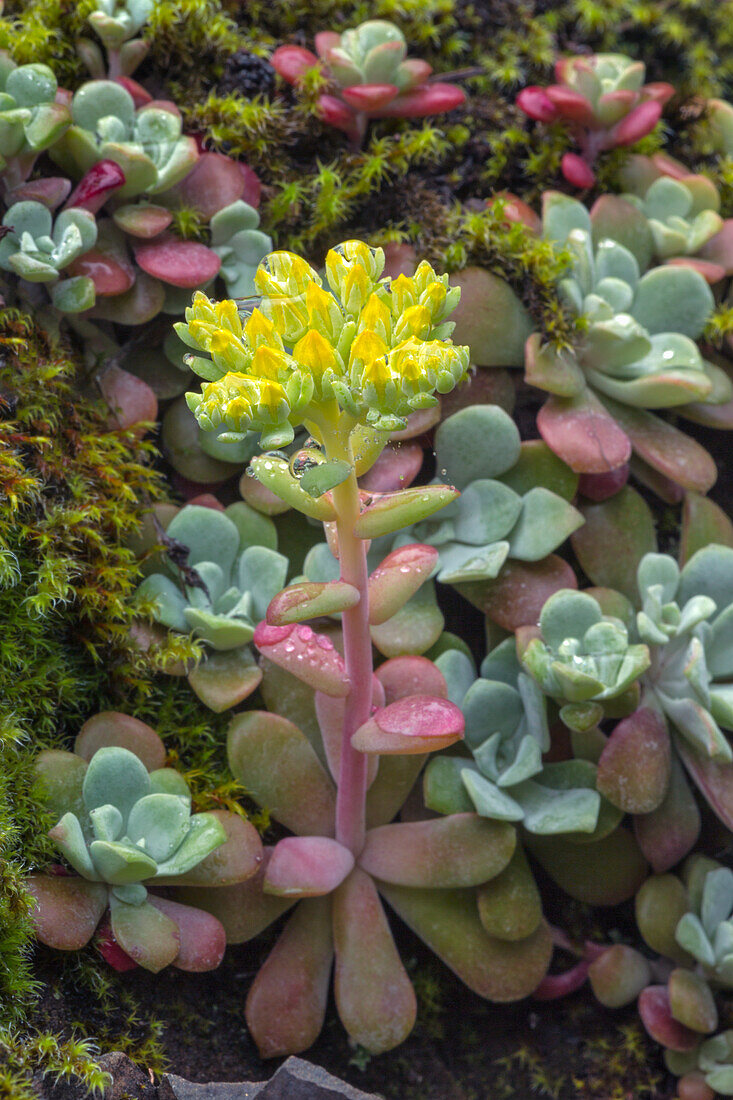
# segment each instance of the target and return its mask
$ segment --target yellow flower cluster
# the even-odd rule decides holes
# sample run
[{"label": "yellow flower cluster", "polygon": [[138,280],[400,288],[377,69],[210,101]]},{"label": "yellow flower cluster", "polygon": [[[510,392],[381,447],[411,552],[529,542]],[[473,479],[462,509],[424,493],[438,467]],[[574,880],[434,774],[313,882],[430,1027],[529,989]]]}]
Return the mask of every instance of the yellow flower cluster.
[{"label": "yellow flower cluster", "polygon": [[234,301],[213,302],[200,292],[176,328],[183,341],[197,353],[187,357],[191,367],[206,380],[201,394],[187,394],[188,403],[202,428],[209,430],[223,426],[234,432],[260,430],[264,446],[283,446],[293,438],[294,427],[313,414],[314,406],[333,407],[333,402],[357,421],[388,431],[402,427],[409,412],[436,404],[435,392],[447,393],[466,375],[469,348],[454,346],[448,338],[454,326],[445,320],[457,303],[461,290],[449,287],[447,274],[439,277],[427,262],[420,263],[413,277],[401,275],[393,280],[381,279],[385,254],[359,241],[348,241],[329,251],[326,261],[327,290],[317,272],[303,258],[289,252],[273,252],[264,258],[254,278],[260,301],[244,322]]}]

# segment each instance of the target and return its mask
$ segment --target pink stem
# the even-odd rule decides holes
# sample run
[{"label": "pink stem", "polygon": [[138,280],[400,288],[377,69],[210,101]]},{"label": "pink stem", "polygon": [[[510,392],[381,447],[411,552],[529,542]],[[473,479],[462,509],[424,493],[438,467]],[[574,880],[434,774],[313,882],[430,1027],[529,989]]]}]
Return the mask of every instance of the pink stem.
[{"label": "pink stem", "polygon": [[369,623],[366,552],[366,544],[352,533],[360,507],[356,478],[353,472],[349,479],[333,490],[333,498],[338,517],[337,525],[341,578],[358,589],[361,595],[360,603],[342,613],[345,667],[352,686],[346,701],[336,808],[336,839],[358,856],[363,846],[365,833],[365,805],[367,781],[367,756],[351,747],[351,739],[356,730],[368,720],[371,714],[373,661]]},{"label": "pink stem", "polygon": [[122,75],[121,63],[119,50],[107,49],[108,67],[108,78],[114,80]]}]

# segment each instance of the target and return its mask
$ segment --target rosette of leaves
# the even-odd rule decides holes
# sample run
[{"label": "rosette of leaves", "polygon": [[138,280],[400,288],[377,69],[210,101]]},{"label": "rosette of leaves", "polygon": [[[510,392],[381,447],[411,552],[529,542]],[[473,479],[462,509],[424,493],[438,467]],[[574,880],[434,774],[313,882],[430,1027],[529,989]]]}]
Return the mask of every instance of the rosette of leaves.
[{"label": "rosette of leaves", "polygon": [[[304,627],[276,628],[262,626],[255,641],[281,678],[269,683],[270,707],[280,712],[250,711],[234,717],[227,732],[230,768],[259,804],[270,807],[273,817],[293,833],[266,851],[266,867],[252,882],[208,893],[190,888],[176,892],[186,903],[204,906],[225,924],[229,942],[245,942],[297,905],[251,987],[246,1004],[247,1025],[264,1058],[304,1050],[315,1041],[323,1025],[334,958],[336,1010],[351,1038],[375,1054],[396,1046],[411,1032],[415,1018],[415,994],[392,937],[382,898],[473,991],[489,1000],[513,1001],[529,994],[546,973],[551,946],[537,897],[528,893],[521,914],[507,915],[507,892],[515,876],[516,831],[511,823],[487,820],[472,812],[392,824],[431,749],[456,742],[455,709],[446,699],[447,684],[433,663],[422,657],[397,657],[381,664],[374,681],[377,710],[368,728],[380,738],[381,751],[368,751],[367,837],[358,857],[335,840],[336,779],[339,773],[344,705],[343,660],[325,638]],[[302,727],[283,717],[288,712]]]},{"label": "rosette of leaves", "polygon": [[647,645],[632,643],[626,624],[618,617],[604,613],[597,599],[589,593],[566,589],[553,594],[544,605],[537,627],[522,627],[519,637],[521,663],[546,694],[561,704],[561,718],[570,728],[582,731],[597,723],[608,713],[630,712],[639,698],[638,680],[651,663]]},{"label": "rosette of leaves", "polygon": [[[595,787],[596,766],[584,759],[545,764],[543,757],[551,747],[545,696],[536,681],[524,671],[517,657],[515,638],[508,638],[488,654],[481,665],[480,674],[464,691],[473,671],[466,655],[454,650],[440,656],[436,663],[451,684],[452,699],[460,705],[465,719],[465,744],[474,759],[442,755],[429,762],[423,781],[427,808],[443,813],[473,810],[491,819],[520,822],[528,832],[546,836],[571,833],[596,834],[602,800]],[[619,823],[622,814],[607,805],[600,835],[607,835]]]},{"label": "rosette of leaves", "polygon": [[[663,1046],[668,1070],[680,1078],[678,1095],[703,1098],[715,1094],[733,1095],[733,1060],[729,1043],[730,1031],[714,1034],[720,1023],[716,992],[729,989],[733,978],[730,917],[733,906],[733,876],[728,868],[703,855],[692,855],[685,862],[679,876],[671,874],[653,875],[643,884],[636,897],[636,921],[642,937],[656,958],[643,960],[647,975],[641,975],[637,952],[625,947],[626,959],[619,956],[617,947],[611,948],[590,966],[590,979],[597,997],[605,1004],[619,1006],[630,1002],[639,991],[638,1010],[648,1034]],[[665,984],[649,984],[662,976]]]},{"label": "rosette of leaves", "polygon": [[443,421],[435,435],[435,453],[439,484],[444,479],[462,491],[460,496],[434,517],[414,526],[398,538],[433,545],[439,552],[438,582],[454,584],[495,579],[508,558],[523,562],[537,562],[549,556],[583,521],[580,514],[569,502],[578,484],[571,470],[535,443],[522,447],[517,427],[509,415],[497,405],[479,405],[462,410]]},{"label": "rosette of leaves", "polygon": [[97,241],[97,226],[94,216],[86,210],[73,208],[64,210],[54,219],[47,207],[40,202],[27,200],[15,203],[4,215],[2,223],[8,230],[0,241],[0,268],[13,272],[21,279],[29,283],[47,284],[54,306],[64,312],[79,312],[94,306],[95,290],[93,281],[85,276],[76,276],[60,281],[61,273],[92,248]]},{"label": "rosette of leaves", "polygon": [[56,142],[71,122],[70,110],[64,105],[56,102],[57,82],[52,70],[44,64],[16,65],[5,53],[0,58],[0,168],[3,172],[5,186],[16,186],[29,175],[38,154]]},{"label": "rosette of leaves", "polygon": [[[223,711],[246,698],[258,685],[262,677],[249,647],[257,623],[264,617],[268,604],[285,583],[289,560],[277,551],[277,535],[273,522],[240,502],[229,507],[225,512],[189,504],[168,521],[163,544],[168,551],[163,560],[163,571],[150,573],[137,589],[135,600],[162,626],[179,633],[193,633],[205,646],[205,654],[200,664],[187,674],[195,693],[213,710]],[[151,532],[150,545],[158,541],[155,532]]]},{"label": "rosette of leaves", "polygon": [[50,812],[61,817],[48,834],[76,874],[31,875],[26,886],[37,901],[33,919],[39,940],[60,950],[78,950],[89,941],[107,911],[111,933],[102,950],[120,964],[119,948],[134,962],[155,973],[170,964],[189,970],[210,970],[220,963],[226,942],[221,924],[206,913],[155,895],[147,889],[169,883],[192,883],[205,890],[245,880],[256,873],[263,854],[256,829],[231,812],[192,813],[191,796],[183,776],[165,765],[165,748],[156,733],[148,726],[124,714],[104,712],[87,721],[76,738],[75,753],[46,749],[36,758],[41,794]]},{"label": "rosette of leaves", "polygon": [[182,134],[181,116],[173,104],[166,101],[157,101],[136,109],[132,96],[121,84],[110,80],[89,81],[75,92],[71,104],[72,124],[49,151],[52,158],[71,178],[79,178],[100,160],[111,160],[119,165],[125,175],[125,183],[117,192],[117,198],[128,198],[143,194],[158,194],[174,186],[190,172],[199,157],[195,139]]},{"label": "rosette of leaves", "polygon": [[129,77],[143,60],[148,50],[147,43],[141,38],[135,37],[146,23],[155,6],[155,0],[96,0],[96,9],[89,14],[88,21],[106,49],[108,66],[106,71],[102,53],[99,47],[93,40],[83,37],[76,40],[77,51],[93,77],[98,78],[106,76],[112,79],[122,76]]},{"label": "rosette of leaves", "polygon": [[696,418],[698,409],[728,403],[733,391],[727,374],[702,357],[696,343],[713,309],[713,296],[702,274],[687,265],[665,265],[643,272],[650,259],[650,230],[645,216],[624,200],[604,196],[589,213],[582,204],[559,193],[545,194],[542,231],[546,239],[562,244],[572,255],[570,270],[559,284],[559,294],[584,327],[573,352],[561,351],[533,334],[526,344],[525,368],[527,381],[551,394],[538,416],[539,432],[552,449],[578,473],[601,474],[625,465],[634,451],[637,473],[650,467],[652,488],[661,474],[688,489],[706,492],[715,479],[715,465],[703,449],[650,411],[671,408]]},{"label": "rosette of leaves", "polygon": [[336,87],[338,95],[326,93],[319,97],[319,112],[323,121],[344,131],[357,141],[363,138],[369,118],[398,117],[422,117],[450,110],[465,102],[465,93],[455,84],[427,81],[433,69],[426,61],[407,58],[407,44],[399,27],[385,20],[370,20],[342,33],[321,31],[315,38],[317,55],[299,46],[280,46],[272,55],[271,64],[288,83],[296,83],[305,71],[322,62],[325,71]]},{"label": "rosette of leaves", "polygon": [[564,121],[580,150],[580,154],[566,153],[561,162],[562,171],[567,181],[577,187],[586,188],[595,183],[594,165],[599,153],[613,148],[633,144],[652,131],[661,117],[663,106],[674,93],[673,85],[665,83],[644,84],[645,65],[622,54],[601,53],[560,59],[556,64],[557,83],[544,88],[533,86],[525,88],[517,97],[517,105],[530,117],[543,122]]}]

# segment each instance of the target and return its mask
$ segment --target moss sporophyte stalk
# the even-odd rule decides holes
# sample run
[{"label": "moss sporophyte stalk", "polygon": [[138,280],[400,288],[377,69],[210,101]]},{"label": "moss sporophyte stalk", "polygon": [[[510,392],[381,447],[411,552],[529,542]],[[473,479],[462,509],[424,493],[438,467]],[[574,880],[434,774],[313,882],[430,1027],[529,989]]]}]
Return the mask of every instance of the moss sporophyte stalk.
[{"label": "moss sporophyte stalk", "polygon": [[[356,478],[375,462],[390,433],[404,426],[409,413],[436,405],[435,392],[446,394],[467,375],[470,349],[453,345],[449,338],[454,325],[447,320],[461,293],[423,261],[413,276],[381,279],[385,253],[353,239],[334,248],[326,255],[325,281],[304,259],[290,252],[272,252],[262,262],[254,278],[260,301],[245,318],[234,300],[215,303],[199,292],[176,332],[195,352],[188,357],[189,366],[206,380],[201,393],[187,393],[187,402],[203,430],[225,429],[232,440],[251,430],[260,430],[262,447],[271,451],[293,442],[295,428],[303,425],[326,456],[298,480],[287,461],[272,453],[261,456],[250,466],[256,477],[305,513],[335,523],[341,576],[329,586],[342,616],[344,653],[343,685],[346,696],[336,814],[336,838],[357,855],[364,841],[368,756],[351,745],[354,734],[368,723],[372,712],[372,660],[366,544],[370,532],[357,530],[360,522],[369,528],[371,511],[381,533],[436,510],[458,493],[443,486],[416,494],[394,494],[363,508]],[[290,596],[289,618],[259,625],[254,642],[262,651],[275,649],[292,622],[317,614],[327,586],[307,583]],[[319,680],[318,663],[299,652],[305,682]],[[315,652],[325,665],[331,652],[318,646]],[[284,642],[291,651],[310,639]],[[410,595],[409,580],[404,577],[405,599]],[[438,728],[444,711],[437,709]]]}]

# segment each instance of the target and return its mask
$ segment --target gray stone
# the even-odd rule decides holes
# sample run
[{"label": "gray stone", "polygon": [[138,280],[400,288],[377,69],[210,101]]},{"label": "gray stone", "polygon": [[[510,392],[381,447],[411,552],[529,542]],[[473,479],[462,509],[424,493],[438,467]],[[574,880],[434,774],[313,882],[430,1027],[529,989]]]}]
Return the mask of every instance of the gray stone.
[{"label": "gray stone", "polygon": [[158,1100],[253,1100],[260,1095],[267,1082],[248,1082],[198,1083],[190,1082],[174,1074],[164,1074],[158,1092]]},{"label": "gray stone", "polygon": [[367,1093],[335,1077],[322,1068],[297,1057],[290,1056],[257,1095],[259,1100],[384,1100],[377,1094]]}]

